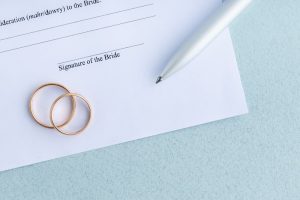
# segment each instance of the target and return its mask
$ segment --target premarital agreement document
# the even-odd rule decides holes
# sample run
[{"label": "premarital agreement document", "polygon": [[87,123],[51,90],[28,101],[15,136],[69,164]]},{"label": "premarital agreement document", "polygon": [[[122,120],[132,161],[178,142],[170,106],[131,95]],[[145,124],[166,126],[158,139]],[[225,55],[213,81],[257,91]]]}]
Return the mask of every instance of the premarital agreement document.
[{"label": "premarital agreement document", "polygon": [[[0,105],[0,171],[6,170],[39,162],[155,135],[197,125],[244,114],[248,112],[229,31],[225,30],[207,49],[186,68],[169,79],[157,85],[154,82],[170,58],[185,40],[216,8],[222,4],[220,0],[187,0],[183,1],[163,0],[53,0],[49,1],[31,0],[14,0],[1,3],[0,10],[0,87],[1,94]],[[86,97],[93,107],[93,119],[87,130],[79,136],[68,137],[41,127],[33,121],[28,110],[28,103],[33,90],[47,82],[58,82]]]}]

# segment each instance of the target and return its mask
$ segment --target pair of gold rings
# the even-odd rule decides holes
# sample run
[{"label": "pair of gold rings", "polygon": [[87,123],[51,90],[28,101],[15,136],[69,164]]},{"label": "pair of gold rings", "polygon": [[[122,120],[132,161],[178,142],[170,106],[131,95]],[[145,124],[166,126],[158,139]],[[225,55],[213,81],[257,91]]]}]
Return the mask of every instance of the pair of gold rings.
[{"label": "pair of gold rings", "polygon": [[[35,122],[36,122],[40,125],[45,128],[51,129],[55,129],[62,134],[68,136],[77,135],[83,132],[88,126],[91,120],[92,116],[92,109],[90,104],[86,98],[85,98],[81,95],[76,93],[72,93],[69,89],[62,85],[57,83],[47,83],[37,88],[33,93],[30,99],[29,107],[30,113]],[[58,97],[57,98],[53,103],[50,109],[50,119],[51,125],[49,125],[43,122],[34,114],[33,109],[33,102],[36,95],[39,91],[45,88],[50,86],[54,86],[63,89],[66,93]],[[62,129],[64,127],[68,124],[70,123],[74,116],[76,111],[76,98],[80,98],[86,105],[89,111],[88,117],[86,122],[84,126],[79,130],[72,132],[67,132]],[[66,120],[66,121],[61,124],[56,124],[54,118],[54,112],[56,105],[57,107],[58,102],[67,97],[70,97],[72,102],[72,106],[70,114]]]}]

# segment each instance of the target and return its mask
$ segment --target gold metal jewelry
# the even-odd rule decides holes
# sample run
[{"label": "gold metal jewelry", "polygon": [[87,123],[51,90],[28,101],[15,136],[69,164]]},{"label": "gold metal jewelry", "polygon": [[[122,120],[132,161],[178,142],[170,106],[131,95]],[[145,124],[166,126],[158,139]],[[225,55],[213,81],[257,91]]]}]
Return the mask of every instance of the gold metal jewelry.
[{"label": "gold metal jewelry", "polygon": [[[82,96],[78,94],[74,93],[66,93],[57,98],[52,105],[50,111],[50,120],[53,127],[62,134],[65,135],[70,136],[77,135],[83,132],[88,126],[91,120],[92,116],[92,109],[90,104],[87,99],[86,99]],[[54,119],[54,109],[57,103],[65,97],[70,97],[74,98],[77,97],[83,100],[86,104],[89,110],[89,115],[86,123],[84,126],[84,127],[77,131],[68,133],[60,129],[60,127],[55,124]]]},{"label": "gold metal jewelry", "polygon": [[[34,91],[30,99],[29,108],[31,114],[34,120],[40,125],[46,128],[52,129],[56,128],[54,126],[48,125],[39,120],[34,114],[32,107],[33,101],[34,98],[38,91],[42,90],[43,88],[51,86],[55,86],[61,88],[67,92],[68,93],[70,93],[70,90],[69,90],[64,86],[60,84],[56,83],[49,83],[41,86]],[[72,110],[69,116],[64,124],[58,125],[58,127],[62,127],[68,124],[72,119],[75,113],[76,106],[76,102],[74,97],[72,97]]]}]

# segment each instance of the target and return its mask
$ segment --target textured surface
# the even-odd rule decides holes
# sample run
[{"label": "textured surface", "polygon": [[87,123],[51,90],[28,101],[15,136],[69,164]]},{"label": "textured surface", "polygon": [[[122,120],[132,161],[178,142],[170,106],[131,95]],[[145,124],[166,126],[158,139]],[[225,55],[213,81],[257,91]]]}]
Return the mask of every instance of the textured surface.
[{"label": "textured surface", "polygon": [[92,199],[163,199],[240,200],[282,200],[300,200],[300,42],[300,0],[256,0],[248,11],[244,14],[232,25],[231,30],[238,61],[250,111],[248,115],[192,128],[115,146],[91,152],[39,164],[32,166],[0,173],[0,200],[28,199],[32,200],[39,199]]}]

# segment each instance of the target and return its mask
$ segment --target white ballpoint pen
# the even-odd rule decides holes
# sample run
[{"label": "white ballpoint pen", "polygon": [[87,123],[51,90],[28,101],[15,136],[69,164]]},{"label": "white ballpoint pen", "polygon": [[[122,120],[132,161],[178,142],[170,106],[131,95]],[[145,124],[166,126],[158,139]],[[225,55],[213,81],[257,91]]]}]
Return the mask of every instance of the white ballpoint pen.
[{"label": "white ballpoint pen", "polygon": [[223,31],[242,11],[248,7],[252,0],[225,0],[225,2],[210,16],[207,19],[199,28],[180,48],[170,60],[161,74],[157,79],[156,84],[168,78],[183,68],[198,55]]}]

